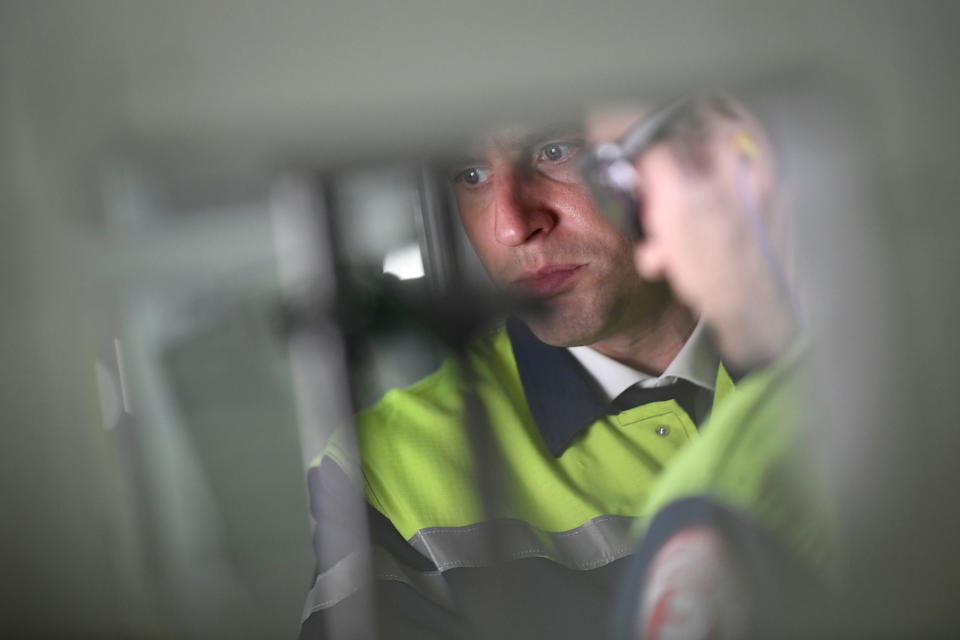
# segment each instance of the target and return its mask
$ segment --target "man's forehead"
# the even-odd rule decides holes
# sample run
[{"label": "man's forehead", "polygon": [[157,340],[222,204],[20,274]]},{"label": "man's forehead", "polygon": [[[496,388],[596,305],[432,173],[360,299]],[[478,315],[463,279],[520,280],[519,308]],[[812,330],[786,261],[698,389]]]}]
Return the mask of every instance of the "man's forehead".
[{"label": "man's forehead", "polygon": [[468,139],[465,149],[468,156],[480,157],[517,151],[537,142],[547,140],[553,137],[576,135],[591,143],[605,141],[615,140],[625,133],[649,111],[647,107],[638,103],[597,106],[587,109],[578,117],[561,121],[542,123],[508,123],[492,127]]},{"label": "man's forehead", "polygon": [[556,136],[573,135],[582,135],[585,123],[582,119],[548,123],[529,124],[511,123],[497,126],[473,137],[467,145],[468,152],[472,155],[480,156],[495,153],[504,153],[518,150],[529,146],[534,143]]}]

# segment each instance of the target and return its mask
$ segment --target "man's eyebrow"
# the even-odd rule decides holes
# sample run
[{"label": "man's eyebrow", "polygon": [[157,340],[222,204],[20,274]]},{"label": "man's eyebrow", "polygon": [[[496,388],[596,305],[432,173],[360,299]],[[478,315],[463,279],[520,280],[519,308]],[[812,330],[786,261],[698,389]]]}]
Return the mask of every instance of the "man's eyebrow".
[{"label": "man's eyebrow", "polygon": [[472,152],[468,150],[463,152],[448,154],[439,159],[436,165],[445,173],[450,174],[450,177],[464,169],[473,166],[481,165],[485,163],[484,156],[481,152]]},{"label": "man's eyebrow", "polygon": [[[465,145],[462,151],[454,151],[444,154],[440,161],[439,165],[448,171],[454,172],[473,165],[480,165],[485,163],[492,147],[497,147],[496,137],[491,137]],[[516,141],[509,144],[514,148],[526,150],[553,139],[575,136],[582,137],[585,133],[585,123],[575,121],[567,121],[553,124],[533,130],[525,134]]]},{"label": "man's eyebrow", "polygon": [[572,136],[583,136],[585,132],[585,126],[583,122],[568,121],[553,124],[536,130],[523,137],[523,148],[529,148],[535,146],[540,143],[554,139]]}]

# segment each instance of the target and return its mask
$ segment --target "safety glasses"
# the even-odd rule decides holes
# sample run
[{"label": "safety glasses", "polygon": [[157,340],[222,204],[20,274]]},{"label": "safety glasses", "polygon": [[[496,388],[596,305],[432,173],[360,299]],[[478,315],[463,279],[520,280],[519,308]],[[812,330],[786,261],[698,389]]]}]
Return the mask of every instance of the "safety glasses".
[{"label": "safety glasses", "polygon": [[673,123],[686,111],[692,100],[685,98],[673,102],[657,110],[642,119],[618,141],[597,144],[582,154],[579,164],[580,173],[600,211],[611,224],[633,235],[636,240],[642,240],[644,232],[640,218],[642,205],[636,193],[637,177],[633,162],[641,154],[668,134]]}]

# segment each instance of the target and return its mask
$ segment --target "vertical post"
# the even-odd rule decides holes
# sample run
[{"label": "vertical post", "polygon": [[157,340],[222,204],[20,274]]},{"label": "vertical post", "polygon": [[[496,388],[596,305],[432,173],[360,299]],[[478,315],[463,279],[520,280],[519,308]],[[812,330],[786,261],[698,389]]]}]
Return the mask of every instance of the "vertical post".
[{"label": "vertical post", "polygon": [[[334,211],[329,185],[312,175],[290,176],[279,179],[271,198],[271,208],[281,284],[287,302],[295,308],[316,310],[320,313],[310,313],[308,321],[296,323],[287,337],[305,468],[322,453],[330,437],[339,429],[346,430],[345,446],[356,449],[352,407],[345,347],[342,333],[335,320],[324,312],[334,308],[338,289],[336,278],[336,255],[332,230]],[[372,591],[363,589],[351,595],[355,603],[349,607],[332,607],[325,614],[327,636],[333,640],[375,638]],[[371,578],[370,546],[362,491],[342,497],[337,503],[350,505],[349,513],[341,514],[342,519],[353,532],[356,545],[355,559],[359,570]],[[333,543],[332,536],[343,532],[331,532],[326,541],[323,523],[317,523],[319,552]]]},{"label": "vertical post", "polygon": [[424,261],[429,280],[434,291],[443,292],[459,284],[461,273],[455,249],[456,240],[453,228],[453,205],[449,191],[446,187],[438,169],[427,164],[422,164],[418,171],[418,189],[420,196],[420,226],[423,235]]},{"label": "vertical post", "polygon": [[[425,238],[425,264],[431,279],[432,291],[439,305],[456,306],[462,303],[466,282],[456,251],[455,206],[452,195],[439,170],[431,165],[422,165],[419,174],[422,226]],[[490,427],[490,416],[477,391],[477,378],[467,355],[469,341],[474,337],[469,326],[446,327],[452,343],[447,345],[452,349],[462,381],[461,394],[464,410],[464,425],[474,460],[474,480],[484,520],[497,519],[502,495],[502,479],[495,464],[495,445]],[[475,596],[491,603],[491,608],[503,613],[496,619],[485,620],[477,631],[481,637],[510,638],[509,621],[515,604],[504,598],[506,577],[500,564],[504,557],[505,543],[497,528],[491,528],[492,534],[483,541],[486,556],[496,560],[488,569],[492,572],[492,579],[479,588]],[[486,300],[493,308],[499,301],[492,297]],[[456,317],[452,314],[449,321],[456,323]]]}]

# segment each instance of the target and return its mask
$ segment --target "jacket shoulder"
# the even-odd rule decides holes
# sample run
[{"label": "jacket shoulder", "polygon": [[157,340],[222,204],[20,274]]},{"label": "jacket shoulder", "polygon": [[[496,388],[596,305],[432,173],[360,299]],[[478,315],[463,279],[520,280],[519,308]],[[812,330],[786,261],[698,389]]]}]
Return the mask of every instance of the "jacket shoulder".
[{"label": "jacket shoulder", "polygon": [[[403,437],[403,428],[418,424],[429,424],[439,419],[458,417],[462,411],[463,378],[459,369],[461,365],[453,358],[446,358],[438,370],[408,387],[391,389],[374,405],[356,414],[358,437],[361,441],[374,432],[378,438]],[[512,351],[505,330],[501,328],[474,341],[468,350],[466,360],[479,384],[488,387],[492,384],[501,387],[512,386],[511,375],[516,376]]]}]

